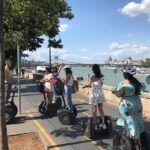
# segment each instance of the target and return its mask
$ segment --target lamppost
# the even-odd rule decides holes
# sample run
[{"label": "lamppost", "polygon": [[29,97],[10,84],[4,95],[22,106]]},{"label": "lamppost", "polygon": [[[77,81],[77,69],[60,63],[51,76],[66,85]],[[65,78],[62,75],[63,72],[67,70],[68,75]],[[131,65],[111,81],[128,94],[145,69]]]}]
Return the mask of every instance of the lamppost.
[{"label": "lamppost", "polygon": [[19,112],[21,115],[21,95],[20,91],[21,87],[20,80],[21,71],[20,68],[21,64],[20,49],[20,42],[22,35],[22,33],[21,32],[17,32],[17,31],[13,33],[13,37],[15,41],[17,44],[17,62],[18,74],[18,78],[17,76],[18,80],[18,100]]},{"label": "lamppost", "polygon": [[52,64],[51,63],[51,46],[49,46],[49,66],[50,68]]}]

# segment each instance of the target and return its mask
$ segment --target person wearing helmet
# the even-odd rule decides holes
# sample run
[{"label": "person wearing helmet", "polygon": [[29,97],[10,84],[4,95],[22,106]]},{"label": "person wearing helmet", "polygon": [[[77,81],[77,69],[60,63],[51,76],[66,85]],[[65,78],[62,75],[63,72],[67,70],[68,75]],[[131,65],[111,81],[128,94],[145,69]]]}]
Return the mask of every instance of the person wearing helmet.
[{"label": "person wearing helmet", "polygon": [[65,72],[65,79],[63,79],[63,81],[65,85],[65,95],[67,103],[68,106],[70,111],[73,111],[72,96],[72,92],[73,78],[71,67],[70,65],[66,65],[64,66]]},{"label": "person wearing helmet", "polygon": [[57,78],[58,76],[59,78],[59,74],[62,68],[63,64],[63,61],[61,65],[56,65],[52,67],[52,72],[53,76]]},{"label": "person wearing helmet", "polygon": [[119,106],[119,113],[121,117],[119,118],[118,119],[116,123],[120,126],[124,126],[130,134],[130,138],[139,141],[139,145],[140,143],[140,135],[144,130],[144,123],[142,113],[142,103],[140,97],[141,92],[145,87],[133,76],[136,74],[136,70],[134,67],[130,66],[126,66],[122,68],[122,70],[124,79],[116,88],[114,92],[113,90],[113,94],[116,94],[119,98],[120,96],[121,100]]}]

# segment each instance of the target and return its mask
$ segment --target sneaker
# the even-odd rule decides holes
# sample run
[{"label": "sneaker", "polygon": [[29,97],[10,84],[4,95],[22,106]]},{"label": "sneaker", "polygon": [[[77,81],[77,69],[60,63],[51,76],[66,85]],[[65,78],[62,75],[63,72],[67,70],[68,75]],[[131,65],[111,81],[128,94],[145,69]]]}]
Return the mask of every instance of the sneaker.
[{"label": "sneaker", "polygon": [[98,131],[98,127],[99,126],[95,125],[95,131]]},{"label": "sneaker", "polygon": [[100,124],[100,128],[105,129],[107,128],[105,124]]}]

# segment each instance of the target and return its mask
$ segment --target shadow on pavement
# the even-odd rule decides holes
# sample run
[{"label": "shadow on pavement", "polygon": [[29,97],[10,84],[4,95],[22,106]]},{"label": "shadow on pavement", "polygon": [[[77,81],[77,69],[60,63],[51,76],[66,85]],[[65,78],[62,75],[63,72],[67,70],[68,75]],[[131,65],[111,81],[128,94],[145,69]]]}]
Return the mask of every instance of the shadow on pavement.
[{"label": "shadow on pavement", "polygon": [[36,82],[34,80],[30,79],[21,78],[21,82],[19,83],[24,84],[34,84]]},{"label": "shadow on pavement", "polygon": [[36,85],[29,85],[31,86],[26,86],[26,87],[21,89],[21,93],[28,93],[26,92],[30,93],[34,92],[38,92],[38,89]]},{"label": "shadow on pavement", "polygon": [[[24,123],[28,120],[36,120],[41,119],[41,120],[50,118],[50,117],[43,115],[41,115],[39,116],[30,117],[26,116],[16,116],[12,121],[10,124],[19,124]],[[9,125],[9,124],[8,123],[8,125]]]}]

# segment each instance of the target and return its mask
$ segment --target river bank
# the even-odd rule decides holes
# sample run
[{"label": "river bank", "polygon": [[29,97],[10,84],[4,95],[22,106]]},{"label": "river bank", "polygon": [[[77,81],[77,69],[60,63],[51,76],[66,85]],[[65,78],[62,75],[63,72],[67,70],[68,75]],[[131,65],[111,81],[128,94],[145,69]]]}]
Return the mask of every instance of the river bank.
[{"label": "river bank", "polygon": [[[114,90],[114,86],[103,85],[103,89],[106,101],[106,103],[109,103],[113,105],[118,105],[120,101],[120,98],[119,98],[113,94],[112,93],[113,88]],[[150,106],[150,93],[146,92],[143,92],[141,95],[142,102],[143,106],[144,117],[146,117],[150,118],[150,108],[149,110]],[[83,88],[85,89],[81,88],[85,85],[86,85],[87,81],[83,81],[79,83],[79,89],[78,93],[85,96],[88,96],[88,88]]]}]

